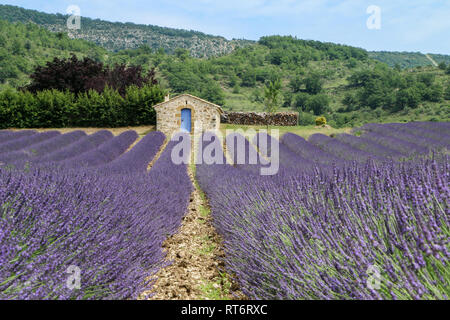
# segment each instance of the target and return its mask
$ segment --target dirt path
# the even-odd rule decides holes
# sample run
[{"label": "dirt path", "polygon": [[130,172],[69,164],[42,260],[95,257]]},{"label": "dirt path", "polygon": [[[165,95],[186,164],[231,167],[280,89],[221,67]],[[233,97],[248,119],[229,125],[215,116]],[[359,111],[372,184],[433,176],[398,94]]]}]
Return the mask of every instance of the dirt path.
[{"label": "dirt path", "polygon": [[437,67],[438,65],[436,61],[428,54],[425,54],[425,55],[429,61],[433,64],[433,66]]},{"label": "dirt path", "polygon": [[212,225],[208,206],[195,182],[193,168],[188,167],[189,175],[195,187],[191,195],[190,202],[187,215],[183,218],[182,225],[177,233],[165,241],[163,247],[167,254],[166,260],[173,262],[167,267],[162,269],[155,275],[157,279],[151,291],[144,294],[154,294],[149,300],[190,300],[213,299],[244,299],[243,295],[238,290],[238,286],[230,280],[228,276],[223,273],[224,265],[222,259],[224,255],[221,245],[221,240]]}]

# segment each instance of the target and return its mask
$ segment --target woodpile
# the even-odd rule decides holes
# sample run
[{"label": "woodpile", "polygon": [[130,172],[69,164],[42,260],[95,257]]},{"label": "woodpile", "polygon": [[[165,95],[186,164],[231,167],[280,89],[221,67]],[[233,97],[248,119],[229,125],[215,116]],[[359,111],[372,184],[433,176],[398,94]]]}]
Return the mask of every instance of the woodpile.
[{"label": "woodpile", "polygon": [[275,126],[296,126],[298,123],[298,118],[299,114],[296,112],[281,112],[272,114],[263,112],[225,112],[221,118],[221,122],[226,124],[249,125],[265,125],[267,124]]}]

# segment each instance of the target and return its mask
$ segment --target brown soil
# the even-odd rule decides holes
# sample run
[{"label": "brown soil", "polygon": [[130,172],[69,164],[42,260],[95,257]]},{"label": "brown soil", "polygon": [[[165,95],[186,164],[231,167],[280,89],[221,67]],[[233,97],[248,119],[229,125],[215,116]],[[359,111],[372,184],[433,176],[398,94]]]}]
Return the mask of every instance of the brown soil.
[{"label": "brown soil", "polygon": [[[154,294],[148,299],[153,300],[195,300],[219,298],[228,300],[244,298],[243,294],[238,290],[238,286],[227,277],[218,273],[224,271],[224,264],[222,259],[224,255],[221,245],[222,242],[211,223],[211,215],[200,209],[208,205],[202,199],[200,191],[196,186],[191,195],[188,213],[183,219],[182,225],[177,233],[166,240],[163,247],[167,254],[166,260],[173,262],[169,266],[160,270],[153,278],[157,278],[151,290],[143,294]],[[189,175],[194,185],[194,175],[189,167]],[[209,293],[207,287],[216,292],[213,296]]]}]

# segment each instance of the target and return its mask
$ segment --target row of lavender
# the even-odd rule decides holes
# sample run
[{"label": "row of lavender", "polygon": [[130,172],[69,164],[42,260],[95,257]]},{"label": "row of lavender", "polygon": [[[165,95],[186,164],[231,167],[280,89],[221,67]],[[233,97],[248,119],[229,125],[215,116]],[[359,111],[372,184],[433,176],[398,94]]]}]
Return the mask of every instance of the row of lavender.
[{"label": "row of lavender", "polygon": [[[223,237],[226,256],[225,260],[228,270],[235,275],[245,294],[255,299],[446,299],[450,297],[449,274],[450,242],[450,216],[449,163],[446,148],[450,141],[447,136],[450,128],[447,124],[422,123],[398,125],[366,125],[360,137],[342,135],[335,138],[312,136],[309,141],[289,133],[282,137],[280,147],[280,172],[274,176],[259,176],[254,165],[197,165],[197,180],[209,199],[215,226]],[[247,144],[247,150],[258,146],[258,138],[253,145]],[[392,127],[394,131],[377,130],[381,127]],[[436,150],[432,157],[423,157],[432,150]],[[316,163],[312,167],[308,160]]]},{"label": "row of lavender", "polygon": [[[179,226],[186,211],[192,186],[184,165],[174,165],[169,159],[174,144],[170,143],[149,172],[146,168],[163,144],[165,137],[161,132],[149,133],[131,149],[126,151],[137,138],[135,131],[127,131],[116,137],[106,130],[88,136],[78,131],[61,135],[57,131],[51,134],[28,131],[13,132],[1,131],[0,138],[0,203],[0,299],[119,299],[132,298],[149,289],[152,283],[151,277],[163,264],[162,242]],[[79,270],[80,289],[69,285],[76,275],[73,270]]]}]

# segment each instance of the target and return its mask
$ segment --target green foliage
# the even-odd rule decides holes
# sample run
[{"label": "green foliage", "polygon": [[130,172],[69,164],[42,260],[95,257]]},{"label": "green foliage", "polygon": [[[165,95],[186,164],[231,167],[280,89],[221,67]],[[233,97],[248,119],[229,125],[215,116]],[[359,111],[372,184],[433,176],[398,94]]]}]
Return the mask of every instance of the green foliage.
[{"label": "green foliage", "polygon": [[406,88],[398,91],[396,95],[396,108],[401,109],[407,108],[405,107],[416,108],[421,101],[421,97],[419,91],[414,88]]},{"label": "green foliage", "polygon": [[305,92],[301,92],[293,96],[291,106],[296,109],[300,112],[302,111],[306,111],[307,107],[307,102],[310,97],[311,96],[307,93]]},{"label": "green foliage", "polygon": [[[43,65],[54,57],[67,58],[73,52],[79,58],[90,57],[107,65],[121,64],[142,66],[145,73],[155,68],[162,88],[170,90],[171,94],[190,93],[236,111],[261,111],[265,108],[264,85],[271,82],[281,81],[278,107],[319,115],[326,114],[329,125],[348,126],[366,121],[377,121],[385,119],[428,119],[433,116],[445,121],[448,113],[441,102],[447,96],[448,71],[450,75],[450,62],[445,55],[429,55],[439,63],[444,62],[448,65],[446,72],[432,66],[408,70],[392,69],[384,64],[368,58],[371,53],[359,48],[279,36],[263,37],[256,43],[238,40],[233,51],[227,40],[187,31],[129,24],[118,24],[82,18],[83,30],[72,32],[71,37],[84,37],[89,32],[96,43],[116,52],[108,52],[92,43],[70,39],[64,32],[65,19],[63,15],[49,15],[14,7],[0,5],[0,17],[7,16],[10,21],[30,21],[50,27],[60,33],[51,33],[35,25],[12,24],[0,21],[0,90],[21,87],[29,81],[27,77],[37,65]],[[107,101],[100,95],[86,93],[84,106],[68,104],[73,109],[71,115],[77,112],[84,123],[90,123],[89,112],[111,117],[113,122],[129,122],[125,113],[113,113],[114,104],[126,104],[109,91]],[[400,67],[406,67],[400,60],[407,61],[411,56],[407,53],[395,56]],[[418,54],[416,59],[425,59],[424,67],[431,62],[423,54]],[[141,102],[133,102],[134,108],[138,108]],[[77,102],[82,99],[81,95],[74,98]],[[132,108],[125,112],[133,114]],[[118,52],[117,48],[128,48]],[[314,118],[308,122],[314,124]],[[54,104],[59,109],[57,100]],[[194,42],[192,36],[198,37]],[[100,119],[98,123],[106,122]]]},{"label": "green foliage", "polygon": [[327,122],[325,117],[317,117],[315,120],[315,124],[318,126],[325,126]]},{"label": "green foliage", "polygon": [[445,91],[444,96],[444,97],[446,100],[450,100],[450,84],[448,84]]},{"label": "green foliage", "polygon": [[14,86],[21,86],[25,84],[29,81],[27,77],[36,67],[42,65],[56,57],[62,58],[69,57],[72,52],[80,56],[88,56],[98,60],[102,58],[106,51],[92,43],[82,40],[74,40],[69,38],[66,34],[59,35],[43,29],[33,24],[11,23],[6,21],[0,20],[0,84],[11,84]]},{"label": "green foliage", "polygon": [[308,112],[300,112],[299,115],[298,125],[305,126],[314,125],[315,123],[315,119],[314,115]]},{"label": "green foliage", "polygon": [[329,105],[330,101],[328,96],[324,94],[319,94],[317,95],[312,96],[306,101],[306,105],[305,110],[307,111],[311,111],[316,115],[320,115],[325,113],[329,111]]},{"label": "green foliage", "polygon": [[221,105],[225,104],[225,96],[223,91],[221,87],[215,82],[207,82],[203,87],[201,92],[200,92],[199,96],[204,99],[210,101],[219,105]]},{"label": "green foliage", "polygon": [[[377,52],[369,52],[368,54],[370,58],[377,60],[381,62],[385,63],[391,67],[395,67],[397,65],[402,68],[411,68],[428,66],[432,65],[431,61],[426,57],[426,55],[419,52],[393,52],[379,51]],[[450,56],[445,55],[441,55],[429,54],[433,59],[438,62],[450,62]]]},{"label": "green foliage", "polygon": [[439,69],[442,70],[446,70],[447,68],[447,66],[445,62],[443,61],[444,62],[440,62],[438,66]]},{"label": "green foliage", "polygon": [[346,111],[353,111],[358,103],[358,99],[355,96],[355,95],[349,92],[347,93],[346,93],[342,101],[343,105],[346,106]]},{"label": "green foliage", "polygon": [[418,81],[423,83],[427,86],[432,86],[434,82],[436,77],[435,74],[431,73],[421,73],[423,74],[419,74],[417,78]]},{"label": "green foliage", "polygon": [[[73,35],[78,38],[88,38],[98,45],[113,52],[128,49],[134,49],[144,45],[150,50],[156,51],[160,48],[173,55],[179,47],[189,50],[193,56],[201,58],[226,54],[230,53],[235,47],[242,47],[253,44],[253,41],[245,40],[228,40],[222,37],[209,35],[197,31],[168,28],[150,25],[145,25],[130,23],[109,22],[98,19],[93,19],[82,17],[81,22],[82,28],[76,31],[72,31]],[[60,14],[50,14],[8,5],[0,5],[0,18],[12,22],[19,22],[26,23],[31,22],[53,31],[59,32],[60,36],[64,38],[64,33],[68,31],[66,27],[66,22],[69,16]]]},{"label": "green foliage", "polygon": [[306,88],[306,92],[310,93],[311,94],[317,94],[321,92],[322,90],[322,83],[319,75],[315,74],[310,74],[309,76],[305,78],[304,83]]},{"label": "green foliage", "polygon": [[264,94],[265,100],[266,112],[271,113],[275,113],[277,110],[279,106],[279,99],[281,91],[281,81],[278,80],[274,82],[270,81],[269,81],[268,85],[264,87]]},{"label": "green foliage", "polygon": [[156,120],[155,112],[152,106],[164,100],[164,91],[158,86],[147,85],[141,88],[133,86],[127,88],[125,97],[121,96],[117,91],[107,87],[101,94],[94,90],[76,95],[68,91],[48,90],[40,91],[35,94],[25,91],[19,91],[8,89],[0,92],[0,129],[11,128],[31,128],[87,127],[91,126],[110,127],[131,126],[155,124]]}]

